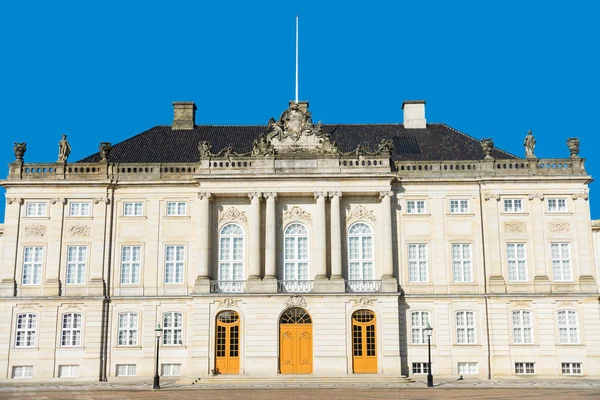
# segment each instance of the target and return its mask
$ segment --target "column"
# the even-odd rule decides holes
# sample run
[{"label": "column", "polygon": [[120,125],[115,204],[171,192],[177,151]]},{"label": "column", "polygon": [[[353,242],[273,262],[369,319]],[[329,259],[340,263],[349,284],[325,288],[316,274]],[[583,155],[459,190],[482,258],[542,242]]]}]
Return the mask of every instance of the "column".
[{"label": "column", "polygon": [[260,269],[260,224],[261,220],[260,215],[260,201],[263,193],[258,192],[253,192],[248,194],[251,201],[249,220],[248,249],[249,255],[248,259],[249,261],[249,280],[256,280],[261,278]]},{"label": "column", "polygon": [[544,223],[544,194],[537,193],[528,195],[530,205],[532,245],[531,254],[533,255],[534,271],[534,283],[536,292],[550,293],[551,290],[546,263],[546,249]]},{"label": "column", "polygon": [[209,283],[210,277],[211,247],[211,236],[214,234],[211,231],[211,203],[213,199],[212,194],[207,192],[197,194],[200,200],[199,213],[199,219],[198,223],[199,227],[198,250],[198,271],[194,286],[194,293],[208,293],[210,290]]},{"label": "column", "polygon": [[[382,281],[393,279],[393,262],[392,235],[392,225],[391,202],[392,191],[382,191],[379,195],[381,206],[380,219],[382,223],[382,248],[383,254],[380,258],[382,262],[381,267],[382,277]],[[397,287],[393,290],[396,291]]]},{"label": "column", "polygon": [[[593,273],[594,268],[593,243],[591,225],[590,210],[588,200],[588,193],[586,189],[584,193],[576,193],[572,195],[573,203],[573,214],[575,218],[575,226],[571,228],[575,235],[574,239],[577,243],[579,261],[578,259],[580,292],[585,293],[598,293],[598,287]],[[571,260],[574,281],[576,279],[577,268],[574,268],[575,248],[572,243],[571,248]]]},{"label": "column", "polygon": [[263,194],[265,195],[266,201],[266,218],[265,241],[265,279],[276,279],[276,203],[277,193],[273,192]]},{"label": "column", "polygon": [[331,215],[330,219],[331,223],[331,231],[330,235],[331,241],[331,278],[342,279],[342,237],[341,232],[340,209],[340,200],[342,196],[342,192],[330,192],[329,195],[331,203],[331,207],[330,209]]},{"label": "column", "polygon": [[327,193],[325,192],[315,192],[314,196],[316,200],[316,209],[314,225],[315,238],[314,243],[315,252],[314,257],[314,263],[315,279],[326,279],[327,256],[326,235],[326,217],[325,204]]}]

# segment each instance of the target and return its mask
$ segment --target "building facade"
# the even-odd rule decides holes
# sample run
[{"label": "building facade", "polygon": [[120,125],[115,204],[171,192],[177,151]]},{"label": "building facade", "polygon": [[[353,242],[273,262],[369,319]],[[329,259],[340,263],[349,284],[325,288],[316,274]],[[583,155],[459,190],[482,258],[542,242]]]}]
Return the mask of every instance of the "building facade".
[{"label": "building facade", "polygon": [[24,161],[25,143],[15,143],[15,158],[2,185],[6,188],[6,216],[0,235],[0,314],[5,322],[0,328],[0,379],[29,378],[38,381],[69,379],[109,381],[153,377],[157,325],[161,326],[160,374],[185,381],[224,377],[280,378],[291,373],[309,378],[420,377],[427,373],[428,340],[424,328],[432,327],[432,371],[436,376],[489,378],[594,376],[600,368],[600,310],[598,292],[598,227],[592,225],[588,200],[589,181],[576,139],[568,139],[570,158],[536,159],[533,136],[526,137],[526,159],[496,149],[490,139],[477,140],[443,124],[427,124],[424,101],[404,102],[404,123],[383,125],[314,125],[306,102],[291,103],[278,120],[272,118],[266,126],[212,126],[195,124],[195,103],[174,103],[174,124],[153,128],[116,145],[101,142],[99,152],[73,164],[67,160],[71,148],[63,137],[57,163],[29,164]]}]

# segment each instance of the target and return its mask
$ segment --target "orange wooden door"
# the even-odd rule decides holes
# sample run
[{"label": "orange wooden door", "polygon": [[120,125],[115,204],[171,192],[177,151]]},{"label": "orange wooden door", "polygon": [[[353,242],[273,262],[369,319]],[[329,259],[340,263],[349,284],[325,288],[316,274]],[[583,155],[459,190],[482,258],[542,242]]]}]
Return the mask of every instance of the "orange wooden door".
[{"label": "orange wooden door", "polygon": [[353,362],[353,373],[377,373],[376,335],[375,326],[375,316],[373,312],[366,310],[359,310],[353,314],[352,319]]},{"label": "orange wooden door", "polygon": [[239,350],[240,330],[239,315],[233,311],[224,311],[217,315],[216,334],[216,355],[215,368],[218,374],[239,374]]},{"label": "orange wooden door", "polygon": [[280,321],[280,374],[308,374],[312,373],[313,369],[312,323],[306,311],[298,308],[293,308],[285,312]]}]

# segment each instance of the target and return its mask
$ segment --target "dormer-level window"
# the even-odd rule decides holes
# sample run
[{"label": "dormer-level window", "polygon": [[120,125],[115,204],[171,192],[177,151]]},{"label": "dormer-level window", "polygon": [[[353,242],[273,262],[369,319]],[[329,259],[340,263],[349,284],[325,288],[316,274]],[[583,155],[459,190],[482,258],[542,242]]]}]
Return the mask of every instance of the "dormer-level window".
[{"label": "dormer-level window", "polygon": [[523,212],[523,207],[522,200],[520,199],[504,199],[504,212],[509,213],[516,213]]},{"label": "dormer-level window", "polygon": [[128,216],[143,216],[143,203],[141,202],[125,202],[124,205],[124,210],[123,215],[127,217]]},{"label": "dormer-level window", "polygon": [[187,202],[167,202],[167,216],[186,216],[187,214]]},{"label": "dormer-level window", "polygon": [[469,200],[450,200],[450,213],[455,214],[460,214],[469,213]]},{"label": "dormer-level window", "polygon": [[47,203],[43,202],[28,202],[27,205],[26,209],[26,213],[27,217],[45,217],[47,214]]},{"label": "dormer-level window", "polygon": [[409,214],[425,214],[425,200],[406,200],[406,212]]},{"label": "dormer-level window", "polygon": [[567,202],[566,198],[552,198],[548,199],[548,212],[567,212]]},{"label": "dormer-level window", "polygon": [[69,214],[71,217],[75,217],[90,216],[90,203],[88,202],[72,202],[71,204],[70,202]]}]

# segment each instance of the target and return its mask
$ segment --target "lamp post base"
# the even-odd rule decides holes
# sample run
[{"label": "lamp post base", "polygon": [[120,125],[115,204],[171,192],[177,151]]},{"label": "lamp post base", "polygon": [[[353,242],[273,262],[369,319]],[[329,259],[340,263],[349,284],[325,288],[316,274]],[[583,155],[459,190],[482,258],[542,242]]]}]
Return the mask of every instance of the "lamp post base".
[{"label": "lamp post base", "polygon": [[427,377],[427,387],[431,387],[435,386],[433,384],[433,376],[430,372]]},{"label": "lamp post base", "polygon": [[160,380],[159,376],[155,374],[154,379],[153,389],[161,389],[160,386],[159,380]]}]

